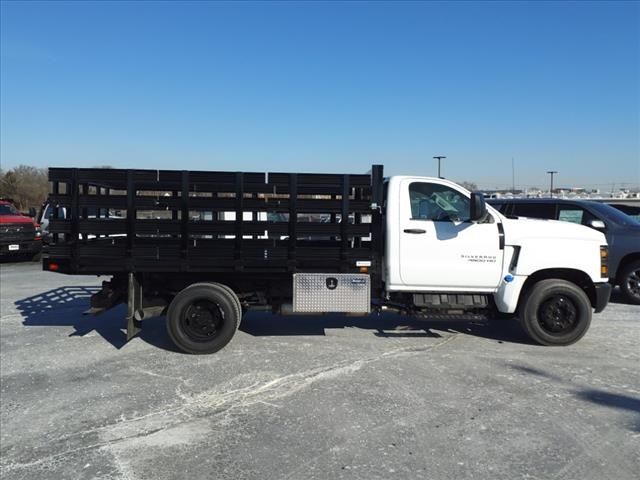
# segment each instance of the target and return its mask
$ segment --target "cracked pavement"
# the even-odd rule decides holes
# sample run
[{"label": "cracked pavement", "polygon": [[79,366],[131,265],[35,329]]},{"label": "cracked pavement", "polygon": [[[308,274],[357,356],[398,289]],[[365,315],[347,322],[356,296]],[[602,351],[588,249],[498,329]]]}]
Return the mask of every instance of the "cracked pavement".
[{"label": "cracked pavement", "polygon": [[640,307],[615,302],[595,318],[588,335],[573,347],[549,348],[530,344],[515,322],[422,321],[393,315],[365,317],[276,317],[262,313],[248,313],[231,345],[211,356],[190,356],[176,352],[165,334],[163,318],[147,320],[140,337],[124,343],[124,307],[96,317],[83,316],[90,295],[103,279],[59,275],[40,271],[38,263],[0,264],[0,475],[1,479],[171,479],[178,478],[265,479],[488,478],[633,479],[640,469]]}]

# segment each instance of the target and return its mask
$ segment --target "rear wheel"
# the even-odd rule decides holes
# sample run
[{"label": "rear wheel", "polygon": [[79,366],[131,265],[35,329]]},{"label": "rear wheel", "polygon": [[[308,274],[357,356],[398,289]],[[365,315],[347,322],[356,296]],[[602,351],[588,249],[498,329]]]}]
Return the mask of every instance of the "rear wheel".
[{"label": "rear wheel", "polygon": [[620,279],[620,288],[624,298],[627,301],[634,304],[640,304],[640,260],[638,260],[628,264],[622,269],[619,277]]},{"label": "rear wheel", "polygon": [[167,313],[167,327],[169,335],[178,348],[188,353],[197,354],[206,354],[213,353],[221,349],[231,341],[238,327],[242,314],[239,302],[234,292],[226,286],[213,283],[198,283],[190,286],[178,293],[171,303]]},{"label": "rear wheel", "polygon": [[548,279],[536,283],[526,294],[521,311],[521,321],[524,331],[535,341],[543,345],[556,346],[569,345],[576,342],[585,335],[590,325],[592,314],[591,304],[585,292],[573,283],[558,279]]},{"label": "rear wheel", "polygon": [[233,290],[229,287],[223,284],[217,283],[213,283],[211,284],[216,285],[224,289],[229,292],[229,293],[233,298],[236,303],[238,308],[241,313],[241,319],[245,312],[246,313],[239,299]]}]

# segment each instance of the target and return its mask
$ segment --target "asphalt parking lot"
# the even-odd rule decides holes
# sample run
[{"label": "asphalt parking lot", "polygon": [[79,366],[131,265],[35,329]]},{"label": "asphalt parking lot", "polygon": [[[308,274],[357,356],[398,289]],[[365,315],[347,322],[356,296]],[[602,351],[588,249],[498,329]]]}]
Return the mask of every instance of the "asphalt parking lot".
[{"label": "asphalt parking lot", "polygon": [[1,379],[0,472],[1,479],[268,479],[484,478],[635,479],[640,469],[640,307],[614,302],[595,318],[588,335],[574,346],[557,349],[529,344],[516,322],[426,322],[395,316],[371,317],[278,317],[249,312],[233,342],[221,352],[208,356],[190,356],[176,352],[165,334],[163,318],[149,320],[139,338],[124,344],[124,307],[97,317],[84,317],[89,295],[102,281],[94,277],[73,277],[43,272],[35,263],[0,264],[1,299],[0,370]]}]

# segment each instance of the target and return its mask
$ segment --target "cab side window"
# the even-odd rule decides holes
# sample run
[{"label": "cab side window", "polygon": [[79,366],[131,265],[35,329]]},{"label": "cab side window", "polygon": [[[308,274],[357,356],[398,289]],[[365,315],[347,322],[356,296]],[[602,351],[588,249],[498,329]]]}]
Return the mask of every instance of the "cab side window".
[{"label": "cab side window", "polygon": [[581,224],[584,214],[585,213],[583,209],[575,207],[571,207],[561,206],[558,210],[558,220]]},{"label": "cab side window", "polygon": [[515,203],[513,206],[512,215],[523,217],[545,219],[556,219],[556,209],[554,204],[540,203]]},{"label": "cab side window", "polygon": [[447,186],[443,185],[419,182],[414,182],[409,185],[409,191],[412,219],[439,221],[470,221],[470,202],[468,198],[461,193]]},{"label": "cab side window", "polygon": [[581,207],[577,206],[569,205],[563,205],[558,207],[558,220],[564,221],[568,221],[574,223],[585,225],[589,225],[591,221],[596,219],[596,217]]},{"label": "cab side window", "polygon": [[[45,212],[43,215],[43,219],[46,219],[45,218],[49,220],[55,219],[55,209],[56,208],[49,204],[44,208],[46,208]],[[64,219],[66,215],[66,209],[61,207],[60,210],[60,219]]]}]

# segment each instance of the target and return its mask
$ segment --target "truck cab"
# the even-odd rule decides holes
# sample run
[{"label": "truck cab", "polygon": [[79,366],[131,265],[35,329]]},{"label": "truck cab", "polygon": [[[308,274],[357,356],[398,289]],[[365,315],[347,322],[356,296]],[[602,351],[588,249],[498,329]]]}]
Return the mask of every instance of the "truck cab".
[{"label": "truck cab", "polygon": [[[500,314],[515,314],[525,303],[535,286],[546,279],[546,286],[556,282],[563,287],[548,298],[557,302],[548,305],[550,330],[563,331],[561,323],[572,324],[578,309],[572,298],[576,287],[588,298],[589,306],[597,312],[603,309],[609,297],[607,261],[608,249],[605,236],[600,232],[583,226],[550,220],[507,218],[492,207],[485,205],[483,197],[445,179],[425,177],[397,176],[388,181],[385,210],[386,233],[385,242],[385,287],[390,297],[412,305],[417,309],[433,310],[482,308],[492,305]],[[543,343],[554,344],[553,336],[543,332],[537,340]],[[545,323],[538,321],[545,313],[536,310],[534,330]],[[571,294],[561,291],[568,285],[574,290]]]}]

